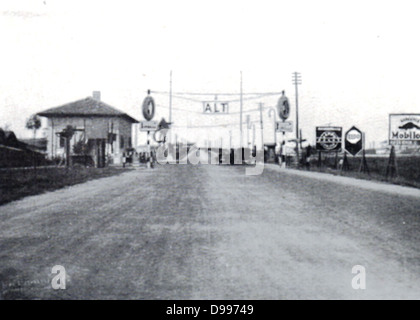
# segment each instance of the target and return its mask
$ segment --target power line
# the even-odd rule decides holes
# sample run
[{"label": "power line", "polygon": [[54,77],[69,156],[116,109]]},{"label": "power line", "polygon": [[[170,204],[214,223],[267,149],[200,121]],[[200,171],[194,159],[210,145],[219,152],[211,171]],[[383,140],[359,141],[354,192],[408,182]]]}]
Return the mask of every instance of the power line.
[{"label": "power line", "polygon": [[[275,95],[278,95],[278,93],[263,93],[255,94],[257,93],[254,93],[246,95],[257,95],[254,97],[247,97],[242,99],[242,101],[247,101],[259,99]],[[179,95],[175,93],[173,93],[171,98],[175,98],[183,100],[190,101],[198,103],[202,103],[210,101],[210,99],[206,100],[200,100],[193,98],[184,97]],[[223,100],[223,102],[231,103],[234,102],[241,102],[241,99],[239,98],[240,99]],[[218,96],[223,94],[208,94],[209,96],[212,95]],[[168,94],[166,93],[161,93],[164,94]],[[156,93],[158,92],[153,92]]]},{"label": "power line", "polygon": [[[223,96],[240,96],[240,93],[208,93],[188,92],[174,92],[171,94],[178,95],[183,95],[202,96],[216,96],[214,95]],[[256,92],[258,93],[243,93],[243,95],[279,95],[282,93],[280,92],[264,92],[260,93]],[[164,91],[151,91],[151,93],[160,94],[170,94],[170,92]]]}]

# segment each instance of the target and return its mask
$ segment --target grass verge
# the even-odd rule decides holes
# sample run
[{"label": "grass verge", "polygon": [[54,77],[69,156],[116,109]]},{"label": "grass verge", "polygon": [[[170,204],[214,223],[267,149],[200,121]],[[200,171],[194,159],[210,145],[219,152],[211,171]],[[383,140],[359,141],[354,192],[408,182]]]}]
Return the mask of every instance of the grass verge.
[{"label": "grass verge", "polygon": [[47,191],[51,191],[65,187],[85,182],[91,180],[120,174],[130,169],[125,169],[109,167],[103,168],[93,168],[76,167],[68,169],[62,168],[44,168],[35,170],[4,170],[0,171],[0,205],[32,195],[40,194]]},{"label": "grass verge", "polygon": [[[318,163],[316,159],[312,160],[310,168],[311,171],[331,173],[331,174],[345,176],[360,179],[385,182],[405,186],[420,188],[420,157],[416,156],[410,157],[405,157],[397,158],[398,176],[392,178],[390,177],[386,178],[385,174],[387,169],[388,161],[388,157],[371,157],[367,158],[367,162],[370,174],[359,172],[361,157],[348,157],[348,162],[349,166],[348,170],[343,170],[335,169],[335,160],[333,156],[328,157],[323,157],[322,162],[322,166],[318,168]],[[303,170],[305,168],[299,168]]]}]

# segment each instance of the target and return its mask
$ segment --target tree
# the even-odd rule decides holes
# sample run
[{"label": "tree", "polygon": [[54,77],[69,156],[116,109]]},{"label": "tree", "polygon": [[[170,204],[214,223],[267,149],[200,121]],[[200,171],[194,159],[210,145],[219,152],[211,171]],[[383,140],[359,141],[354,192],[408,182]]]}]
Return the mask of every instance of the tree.
[{"label": "tree", "polygon": [[[32,130],[33,130],[34,138],[33,136],[34,142],[35,145],[36,133],[36,132],[41,126],[41,121],[38,115],[34,114],[28,120],[26,124],[26,128]],[[36,170],[36,160],[35,151],[33,151],[33,161],[35,172]],[[36,172],[35,173],[36,175]]]},{"label": "tree", "polygon": [[26,128],[32,130],[33,130],[34,136],[34,140],[36,137],[36,132],[41,126],[41,120],[38,115],[34,114],[36,115],[32,115],[28,120],[26,124]]}]

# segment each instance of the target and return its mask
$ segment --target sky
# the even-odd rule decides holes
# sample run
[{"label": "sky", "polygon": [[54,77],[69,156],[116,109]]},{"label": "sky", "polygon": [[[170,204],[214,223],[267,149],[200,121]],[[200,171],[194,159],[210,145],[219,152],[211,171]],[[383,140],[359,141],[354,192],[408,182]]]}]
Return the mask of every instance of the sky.
[{"label": "sky", "polygon": [[[226,93],[239,93],[241,71],[244,92],[286,92],[292,107],[290,120],[295,121],[295,89],[292,83],[292,72],[300,72],[303,81],[299,88],[299,121],[304,137],[313,143],[316,126],[329,125],[342,126],[345,131],[354,125],[365,132],[368,145],[388,139],[388,114],[393,113],[420,113],[420,98],[417,92],[420,59],[418,6],[416,1],[337,0],[249,1],[244,0],[178,1],[120,1],[2,0],[0,4],[0,126],[14,130],[18,137],[30,137],[33,133],[24,129],[26,120],[30,115],[49,108],[90,96],[94,90],[100,90],[103,101],[142,121],[141,105],[148,91],[169,92],[169,74],[172,69],[173,92]],[[234,141],[239,141],[239,103],[230,103],[231,115],[201,115],[202,103],[175,98],[173,115],[174,125],[179,127],[179,134],[189,140],[228,138],[230,130]],[[244,110],[255,110],[263,102],[264,142],[273,142],[273,118],[268,117],[268,109],[275,106],[280,95],[244,102]],[[151,93],[158,105],[155,119],[168,118],[169,95]],[[253,122],[259,122],[259,111],[253,111],[249,113]],[[181,129],[187,126],[204,125],[203,129]],[[232,126],[211,128],[207,126],[228,123]],[[214,96],[204,96],[205,101]],[[219,95],[218,100],[227,98]]]}]

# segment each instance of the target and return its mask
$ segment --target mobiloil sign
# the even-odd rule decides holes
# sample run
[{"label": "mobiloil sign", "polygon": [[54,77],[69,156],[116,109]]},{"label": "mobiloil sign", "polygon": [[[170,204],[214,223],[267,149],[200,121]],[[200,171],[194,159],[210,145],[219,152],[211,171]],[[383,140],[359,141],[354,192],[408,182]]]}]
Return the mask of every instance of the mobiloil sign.
[{"label": "mobiloil sign", "polygon": [[389,127],[389,138],[390,144],[395,145],[420,144],[420,114],[390,114]]}]

